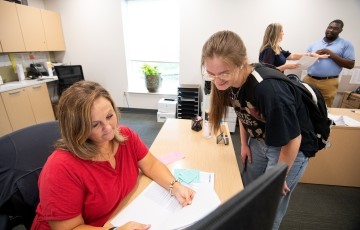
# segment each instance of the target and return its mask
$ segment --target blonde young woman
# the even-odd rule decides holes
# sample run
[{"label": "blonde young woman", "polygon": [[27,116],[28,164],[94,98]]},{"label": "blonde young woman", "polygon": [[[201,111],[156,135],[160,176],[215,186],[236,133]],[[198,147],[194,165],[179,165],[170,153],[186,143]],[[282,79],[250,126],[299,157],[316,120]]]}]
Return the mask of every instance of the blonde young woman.
[{"label": "blonde young woman", "polygon": [[292,53],[288,51],[282,49],[280,45],[283,39],[284,34],[282,25],[279,23],[272,23],[267,26],[263,39],[263,42],[260,49],[259,62],[272,66],[283,72],[287,69],[293,69],[299,67],[299,64],[291,63],[286,63],[287,60],[296,60],[300,59],[304,55],[315,57],[323,58],[327,58],[329,55],[320,55],[316,53]]},{"label": "blonde young woman", "polygon": [[[155,158],[136,133],[129,128],[118,124],[119,118],[115,104],[108,92],[100,84],[90,81],[79,81],[69,88],[60,96],[58,119],[62,138],[58,142],[55,150],[48,159],[41,172],[39,179],[40,202],[37,208],[32,230],[61,230],[110,229],[102,227],[110,217],[124,198],[128,194],[135,188],[140,170],[147,176],[169,191],[170,195],[174,195],[183,206],[191,204],[194,195],[194,191],[184,186],[178,182],[165,165]],[[150,223],[136,223],[131,221],[123,226],[110,228],[112,230],[122,230],[131,229],[146,230],[151,227]]]},{"label": "blonde young woman", "polygon": [[309,156],[316,151],[317,139],[303,128],[311,123],[308,112],[306,107],[301,99],[301,93],[295,90],[284,81],[270,78],[259,83],[255,77],[257,72],[260,76],[265,77],[274,75],[279,76],[286,76],[278,70],[259,64],[249,64],[245,47],[242,40],[236,33],[229,31],[219,31],[211,36],[204,44],[202,50],[201,65],[204,77],[211,81],[211,95],[209,117],[216,133],[219,129],[220,122],[226,113],[228,104],[233,106],[239,120],[241,145],[240,150],[243,165],[247,165],[242,177],[246,186],[260,176],[268,169],[279,162],[287,163],[288,167],[287,177],[283,187],[282,196],[274,224],[272,229],[277,230],[285,213],[292,193],[307,166]]}]

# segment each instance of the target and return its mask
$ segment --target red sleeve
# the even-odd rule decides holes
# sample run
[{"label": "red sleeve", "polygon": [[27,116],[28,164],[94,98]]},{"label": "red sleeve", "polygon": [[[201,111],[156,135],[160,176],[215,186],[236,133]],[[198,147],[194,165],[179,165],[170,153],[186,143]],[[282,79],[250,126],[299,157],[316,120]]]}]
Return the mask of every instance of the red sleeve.
[{"label": "red sleeve", "polygon": [[41,206],[39,206],[39,210],[42,214],[42,217],[47,220],[61,220],[75,217],[81,214],[84,201],[84,195],[83,186],[80,179],[77,174],[70,171],[76,171],[80,168],[76,164],[77,161],[73,159],[75,157],[64,151],[56,150],[49,158],[41,173],[39,180],[39,186]]}]

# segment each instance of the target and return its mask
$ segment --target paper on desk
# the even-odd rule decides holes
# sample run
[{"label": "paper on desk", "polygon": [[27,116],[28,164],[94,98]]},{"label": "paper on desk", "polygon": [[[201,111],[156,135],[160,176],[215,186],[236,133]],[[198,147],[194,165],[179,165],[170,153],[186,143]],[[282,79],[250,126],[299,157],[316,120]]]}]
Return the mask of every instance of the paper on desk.
[{"label": "paper on desk", "polygon": [[328,114],[328,117],[334,121],[336,125],[343,126],[360,127],[360,122],[347,116],[343,115],[336,115]]},{"label": "paper on desk", "polygon": [[151,224],[151,230],[180,229],[190,225],[208,214],[220,205],[220,200],[212,187],[200,187],[195,190],[196,194],[191,205],[183,207],[181,206],[174,196],[170,196],[168,191],[163,188],[155,182],[151,182],[147,188],[142,193],[111,221],[111,224],[115,226],[121,226],[130,221],[134,221],[145,224]]},{"label": "paper on desk", "polygon": [[158,159],[166,165],[172,163],[176,161],[184,158],[186,156],[180,152],[171,152],[157,157]]},{"label": "paper on desk", "polygon": [[190,187],[196,189],[194,188],[205,186],[209,186],[214,189],[214,173],[200,171],[195,169],[179,168],[181,169],[174,169],[174,175],[180,182],[185,184]]},{"label": "paper on desk", "polygon": [[293,63],[299,64],[301,65],[297,68],[293,69],[287,69],[286,72],[287,76],[289,74],[297,74],[299,72],[303,72],[301,71],[306,70],[318,60],[318,58],[316,57],[312,57],[304,55],[297,61]]}]

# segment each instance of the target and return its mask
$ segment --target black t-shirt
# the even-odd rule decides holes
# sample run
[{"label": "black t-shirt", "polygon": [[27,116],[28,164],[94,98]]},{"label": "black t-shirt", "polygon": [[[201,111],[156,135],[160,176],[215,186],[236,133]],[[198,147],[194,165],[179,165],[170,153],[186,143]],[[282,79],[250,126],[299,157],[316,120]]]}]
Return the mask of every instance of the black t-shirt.
[{"label": "black t-shirt", "polygon": [[291,55],[291,54],[289,51],[281,50],[279,54],[275,54],[275,51],[270,47],[266,47],[259,55],[259,62],[277,67],[284,65],[286,62],[287,57]]},{"label": "black t-shirt", "polygon": [[[241,88],[236,100],[230,100],[233,106],[239,119],[247,132],[251,137],[263,139],[267,145],[271,146],[280,147],[285,145],[291,140],[296,137],[301,133],[302,139],[300,150],[305,152],[313,149],[314,143],[313,137],[309,134],[302,131],[301,124],[309,124],[310,120],[307,109],[301,99],[301,94],[286,82],[278,79],[271,79],[263,80],[260,84],[255,78],[252,73]],[[277,75],[282,73],[277,70],[270,68],[265,71]],[[261,68],[269,68],[262,66]]]}]

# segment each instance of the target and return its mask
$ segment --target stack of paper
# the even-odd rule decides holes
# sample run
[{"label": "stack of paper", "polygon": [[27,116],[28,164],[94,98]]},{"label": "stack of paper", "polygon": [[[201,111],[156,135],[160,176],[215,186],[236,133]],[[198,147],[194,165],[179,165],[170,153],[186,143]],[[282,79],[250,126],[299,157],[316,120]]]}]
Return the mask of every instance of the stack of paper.
[{"label": "stack of paper", "polygon": [[110,222],[115,226],[121,226],[130,221],[134,221],[144,224],[151,224],[151,230],[161,230],[182,229],[194,223],[204,217],[219,206],[221,202],[213,188],[214,180],[214,174],[187,169],[180,169],[173,172],[181,181],[188,180],[188,186],[196,191],[192,204],[184,207],[180,204],[174,196],[170,196],[169,192],[155,182],[151,182],[147,188],[133,201]]},{"label": "stack of paper", "polygon": [[328,114],[328,117],[333,120],[336,125],[345,126],[360,127],[360,122],[347,116],[343,115],[336,115]]}]

